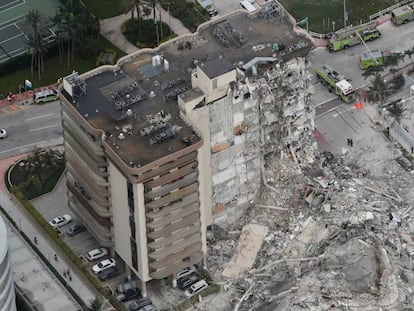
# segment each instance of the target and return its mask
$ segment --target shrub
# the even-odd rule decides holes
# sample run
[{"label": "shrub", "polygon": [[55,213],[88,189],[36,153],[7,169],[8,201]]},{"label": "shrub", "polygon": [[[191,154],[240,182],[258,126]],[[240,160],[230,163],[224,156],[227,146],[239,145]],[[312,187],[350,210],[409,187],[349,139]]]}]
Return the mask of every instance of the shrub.
[{"label": "shrub", "polygon": [[[157,22],[157,27],[152,20],[135,20],[129,19],[123,24],[126,32],[123,32],[128,41],[134,44],[139,48],[150,47],[154,47],[158,45],[158,40],[162,41],[162,40],[170,35],[171,31],[169,27],[166,23],[162,22],[161,25]],[[158,32],[158,38],[157,35],[157,30]]]}]

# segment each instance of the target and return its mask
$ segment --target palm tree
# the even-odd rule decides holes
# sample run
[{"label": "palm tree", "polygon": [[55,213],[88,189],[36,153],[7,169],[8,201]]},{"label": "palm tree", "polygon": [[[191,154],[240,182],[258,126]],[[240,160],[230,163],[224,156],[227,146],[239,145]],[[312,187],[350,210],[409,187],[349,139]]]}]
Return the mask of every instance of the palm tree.
[{"label": "palm tree", "polygon": [[38,10],[31,10],[27,13],[26,18],[27,22],[29,22],[32,27],[33,31],[33,36],[36,40],[39,35],[40,37],[40,30],[42,25],[43,19],[42,15],[41,14]]},{"label": "palm tree", "polygon": [[37,37],[32,37],[30,34],[26,43],[29,49],[29,53],[32,55],[31,60],[31,73],[33,77],[34,66],[38,67],[37,68],[39,82],[41,79],[41,73],[43,73],[44,69],[44,57],[47,51],[47,46],[44,40],[42,40],[39,36]]},{"label": "palm tree", "polygon": [[393,123],[395,122],[399,124],[405,117],[407,112],[407,110],[404,106],[402,101],[400,100],[396,101],[395,101],[392,103],[387,107],[387,111],[392,115],[394,119]]},{"label": "palm tree", "polygon": [[371,85],[368,90],[367,94],[369,101],[378,102],[381,109],[383,105],[383,101],[391,92],[388,88],[379,72],[377,72],[374,77],[371,81]]},{"label": "palm tree", "polygon": [[147,2],[150,6],[152,8],[153,18],[154,22],[156,19],[156,7],[159,1],[157,0],[148,0],[144,1]]},{"label": "palm tree", "polygon": [[369,77],[374,76],[378,74],[383,71],[384,71],[384,67],[382,66],[371,66],[364,70],[364,73],[363,71],[362,75],[366,80]]},{"label": "palm tree", "polygon": [[140,7],[144,2],[143,0],[123,0],[123,4],[125,11],[125,13],[131,12],[131,19],[134,20],[135,18],[134,13],[137,12],[137,19],[139,22],[141,18]]}]

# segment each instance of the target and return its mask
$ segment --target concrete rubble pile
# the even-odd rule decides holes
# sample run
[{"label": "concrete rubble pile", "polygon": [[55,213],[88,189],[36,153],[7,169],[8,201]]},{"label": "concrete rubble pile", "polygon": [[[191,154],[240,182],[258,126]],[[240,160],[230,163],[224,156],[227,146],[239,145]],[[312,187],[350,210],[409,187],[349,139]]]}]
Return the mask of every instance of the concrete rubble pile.
[{"label": "concrete rubble pile", "polygon": [[[328,152],[319,153],[312,133],[314,113],[307,91],[307,77],[304,61],[299,59],[286,64],[276,65],[258,80],[251,82],[257,85],[256,96],[260,97],[261,127],[260,143],[263,157],[262,187],[250,208],[237,223],[229,224],[225,229],[215,225],[208,236],[209,248],[208,268],[223,286],[222,295],[227,295],[229,304],[221,310],[261,310],[265,311],[310,310],[414,310],[414,299],[412,295],[414,288],[413,258],[414,254],[414,224],[409,222],[414,212],[413,178],[395,163],[371,169],[372,163],[365,161],[360,168],[348,156],[335,157]],[[258,224],[268,229],[252,267],[241,271],[236,277],[226,277],[221,274],[233,256],[243,256],[236,254],[242,229],[248,224]]]}]

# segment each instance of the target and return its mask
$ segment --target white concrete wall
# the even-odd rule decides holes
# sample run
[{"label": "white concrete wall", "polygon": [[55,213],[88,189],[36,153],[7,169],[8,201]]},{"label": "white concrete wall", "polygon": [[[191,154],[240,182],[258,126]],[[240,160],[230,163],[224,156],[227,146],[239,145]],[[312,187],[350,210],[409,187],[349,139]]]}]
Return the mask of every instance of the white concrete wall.
[{"label": "white concrete wall", "polygon": [[109,182],[111,186],[112,211],[113,231],[114,248],[117,253],[125,262],[128,266],[132,267],[131,258],[130,238],[131,234],[129,223],[129,213],[127,189],[127,181],[118,169],[109,161]]},{"label": "white concrete wall", "polygon": [[136,238],[139,274],[140,279],[145,282],[151,279],[149,276],[148,259],[147,241],[146,232],[145,202],[144,199],[144,187],[142,183],[138,184],[134,184],[133,187],[134,194],[135,216],[134,214],[136,229]]}]

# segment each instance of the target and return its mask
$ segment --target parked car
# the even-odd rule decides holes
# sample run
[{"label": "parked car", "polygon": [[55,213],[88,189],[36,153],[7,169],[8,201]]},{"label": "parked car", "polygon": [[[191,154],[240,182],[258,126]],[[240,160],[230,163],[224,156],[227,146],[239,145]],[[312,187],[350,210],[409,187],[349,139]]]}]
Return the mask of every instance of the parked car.
[{"label": "parked car", "polygon": [[203,290],[208,287],[208,285],[205,280],[200,280],[192,285],[185,291],[185,295],[188,297],[191,297],[197,294]]},{"label": "parked car", "polygon": [[122,282],[117,285],[115,290],[116,290],[117,293],[122,293],[131,289],[137,289],[138,287],[137,281],[135,280],[129,280]]},{"label": "parked car", "polygon": [[177,282],[178,287],[182,290],[185,290],[195,283],[199,281],[200,281],[200,277],[196,274],[194,273],[186,277],[180,278]]},{"label": "parked car", "polygon": [[92,271],[96,274],[97,274],[102,271],[111,267],[116,267],[116,262],[114,258],[108,258],[110,259],[105,259],[100,262],[96,264],[92,267]]},{"label": "parked car", "polygon": [[86,230],[85,226],[78,224],[72,224],[66,231],[67,235],[72,236],[74,236],[85,231],[87,231]]},{"label": "parked car", "polygon": [[194,272],[195,272],[195,269],[192,267],[188,268],[187,268],[177,273],[176,276],[177,281],[182,278],[190,275]]},{"label": "parked car", "polygon": [[2,128],[0,130],[0,139],[3,139],[7,137],[7,133],[6,129]]},{"label": "parked car", "polygon": [[115,267],[110,267],[98,273],[98,279],[104,282],[109,280],[119,275],[120,275],[120,271]]},{"label": "parked car", "polygon": [[137,288],[132,288],[134,289],[129,289],[117,295],[117,299],[122,302],[125,302],[135,298],[141,298],[141,291]]},{"label": "parked car", "polygon": [[99,259],[108,255],[108,251],[104,248],[97,248],[88,252],[86,256],[88,260],[93,261]]},{"label": "parked car", "polygon": [[142,298],[134,302],[129,305],[129,310],[132,311],[137,311],[146,306],[152,305],[152,301],[147,297],[143,298]]},{"label": "parked car", "polygon": [[49,224],[53,227],[60,227],[65,225],[72,221],[72,217],[70,215],[66,214],[64,215],[58,216],[49,221]]}]

